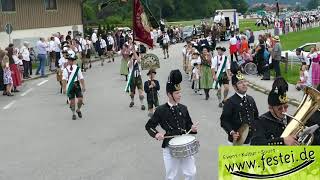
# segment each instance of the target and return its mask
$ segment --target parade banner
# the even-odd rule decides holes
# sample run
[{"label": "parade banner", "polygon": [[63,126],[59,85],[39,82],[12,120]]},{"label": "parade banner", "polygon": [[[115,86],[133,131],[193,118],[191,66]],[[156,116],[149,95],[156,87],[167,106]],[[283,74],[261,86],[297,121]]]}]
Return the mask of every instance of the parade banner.
[{"label": "parade banner", "polygon": [[219,149],[219,180],[237,180],[260,179],[285,180],[320,180],[320,146],[221,146]]},{"label": "parade banner", "polygon": [[147,45],[151,48],[153,47],[153,41],[150,34],[151,30],[147,16],[144,11],[143,7],[141,4],[140,0],[134,0],[134,4],[133,27],[133,34],[134,40],[136,40],[146,44]]}]

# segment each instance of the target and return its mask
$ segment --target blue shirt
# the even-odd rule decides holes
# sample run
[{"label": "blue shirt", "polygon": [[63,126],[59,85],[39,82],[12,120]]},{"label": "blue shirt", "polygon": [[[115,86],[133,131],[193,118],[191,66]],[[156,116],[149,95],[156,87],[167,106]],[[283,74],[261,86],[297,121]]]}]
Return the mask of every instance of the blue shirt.
[{"label": "blue shirt", "polygon": [[38,40],[37,45],[38,54],[46,55],[47,54],[47,50],[46,47],[47,49],[47,44],[45,42],[39,41]]}]

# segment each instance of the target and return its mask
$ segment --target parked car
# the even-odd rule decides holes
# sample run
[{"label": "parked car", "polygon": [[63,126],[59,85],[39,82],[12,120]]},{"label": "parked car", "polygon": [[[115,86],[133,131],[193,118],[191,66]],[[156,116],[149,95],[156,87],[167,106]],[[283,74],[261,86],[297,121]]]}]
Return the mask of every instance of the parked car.
[{"label": "parked car", "polygon": [[[282,59],[285,59],[286,57],[286,53],[288,53],[288,60],[291,61],[296,62],[300,62],[296,54],[296,49],[292,50],[282,51],[281,54]],[[303,53],[309,53],[312,47],[316,47],[317,43],[307,43],[297,48],[301,48]]]},{"label": "parked car", "polygon": [[183,41],[191,40],[192,39],[192,35],[193,27],[191,26],[186,26],[183,28],[183,32],[182,37]]}]

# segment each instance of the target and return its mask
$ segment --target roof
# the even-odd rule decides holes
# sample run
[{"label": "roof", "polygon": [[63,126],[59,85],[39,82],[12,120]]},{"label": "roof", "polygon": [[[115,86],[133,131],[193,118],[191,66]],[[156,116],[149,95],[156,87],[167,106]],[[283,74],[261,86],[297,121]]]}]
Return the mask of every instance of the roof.
[{"label": "roof", "polygon": [[216,12],[233,12],[238,10],[235,9],[219,9],[221,10],[216,10]]}]

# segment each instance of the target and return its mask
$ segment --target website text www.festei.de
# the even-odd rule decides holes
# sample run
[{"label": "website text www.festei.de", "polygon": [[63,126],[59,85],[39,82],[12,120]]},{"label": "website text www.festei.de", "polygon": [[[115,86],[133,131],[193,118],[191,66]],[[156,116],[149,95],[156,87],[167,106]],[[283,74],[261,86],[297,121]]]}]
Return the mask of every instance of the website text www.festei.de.
[{"label": "website text www.festei.de", "polygon": [[[302,162],[308,160],[314,160],[315,158],[315,154],[313,150],[307,151],[305,147],[304,150],[300,152],[295,152],[291,151],[291,153],[272,153],[270,156],[270,153],[261,153],[261,157],[255,159],[251,158],[251,160],[245,160],[240,162],[236,162],[224,164],[226,169],[228,172],[241,171],[247,171],[251,169],[260,169],[264,170],[268,167],[277,166],[279,166],[296,162]],[[243,153],[242,152],[242,156],[249,156],[251,155],[247,153]],[[241,155],[241,154],[239,154],[235,156],[237,156]],[[257,157],[259,156],[254,156]]]}]

